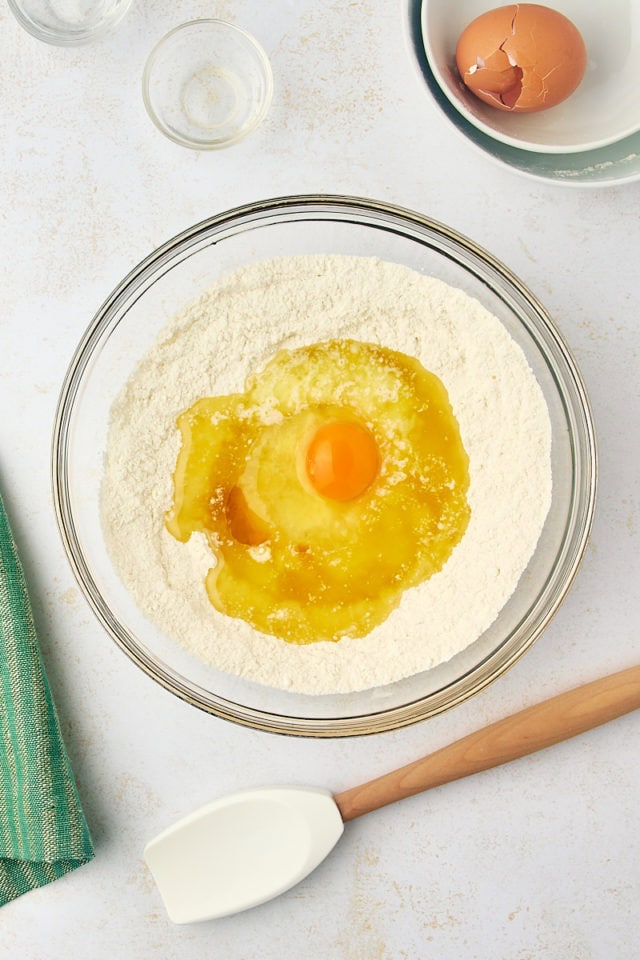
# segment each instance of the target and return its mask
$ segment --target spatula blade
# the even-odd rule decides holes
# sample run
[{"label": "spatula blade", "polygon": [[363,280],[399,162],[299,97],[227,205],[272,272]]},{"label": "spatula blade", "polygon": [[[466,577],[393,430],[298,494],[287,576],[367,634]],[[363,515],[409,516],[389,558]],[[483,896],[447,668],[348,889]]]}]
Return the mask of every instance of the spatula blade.
[{"label": "spatula blade", "polygon": [[289,889],[306,877],[330,852],[343,832],[343,821],[331,794],[324,790],[300,787],[268,787],[242,791],[215,801],[197,810],[156,837],[145,847],[144,856],[158,887],[169,917],[174,923],[183,924],[227,916],[268,901]]}]

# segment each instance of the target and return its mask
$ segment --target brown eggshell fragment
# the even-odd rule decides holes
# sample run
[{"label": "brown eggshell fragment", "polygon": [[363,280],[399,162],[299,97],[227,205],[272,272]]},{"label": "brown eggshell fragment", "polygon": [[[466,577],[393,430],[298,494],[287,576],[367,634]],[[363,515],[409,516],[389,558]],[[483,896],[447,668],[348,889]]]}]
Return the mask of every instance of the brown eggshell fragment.
[{"label": "brown eggshell fragment", "polygon": [[552,107],[569,97],[579,85],[586,69],[587,55],[583,39],[577,28],[567,17],[545,6],[536,4],[512,4],[489,11],[473,20],[461,34],[456,51],[456,64],[466,86],[484,102],[500,110],[516,112],[534,112]]}]

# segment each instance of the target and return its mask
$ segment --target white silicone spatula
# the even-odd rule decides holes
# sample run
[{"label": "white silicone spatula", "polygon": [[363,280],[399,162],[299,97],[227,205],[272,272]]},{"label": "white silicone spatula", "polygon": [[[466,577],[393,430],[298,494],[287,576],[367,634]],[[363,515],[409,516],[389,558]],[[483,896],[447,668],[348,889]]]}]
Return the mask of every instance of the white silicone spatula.
[{"label": "white silicone spatula", "polygon": [[640,665],[603,678],[528,708],[469,735],[436,752],[388,774],[334,796],[325,790],[300,787],[270,787],[243,791],[206,805],[159,835],[145,848],[145,859],[157,883],[169,916],[177,924],[222,917],[255,906],[285,892],[307,876],[328,854],[342,835],[344,823],[388,804],[434,787],[505,763],[574,736],[640,707]]}]

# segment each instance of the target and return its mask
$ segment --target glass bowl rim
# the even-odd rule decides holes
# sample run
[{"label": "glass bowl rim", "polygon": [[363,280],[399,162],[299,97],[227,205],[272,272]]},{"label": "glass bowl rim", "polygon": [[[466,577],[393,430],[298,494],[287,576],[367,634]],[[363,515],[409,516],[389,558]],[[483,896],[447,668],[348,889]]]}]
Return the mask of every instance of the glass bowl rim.
[{"label": "glass bowl rim", "polygon": [[[146,256],[119,282],[94,315],[75,349],[62,383],[53,428],[51,452],[51,476],[55,514],[65,554],[86,601],[109,636],[139,668],[159,684],[184,701],[214,716],[265,732],[309,737],[328,738],[365,735],[399,729],[436,715],[469,699],[504,673],[532,646],[556,613],[575,579],[590,535],[596,499],[597,477],[597,452],[594,423],[582,376],[561,334],[540,302],[502,262],[464,235],[433,219],[399,205],[361,197],[333,194],[302,194],[268,199],[235,207],[203,220],[177,234]],[[435,233],[471,254],[524,298],[561,357],[575,395],[568,407],[563,388],[558,391],[565,409],[579,419],[584,438],[582,487],[572,486],[571,510],[558,557],[568,542],[571,546],[570,555],[563,560],[568,567],[555,589],[551,602],[547,600],[525,640],[514,646],[512,635],[517,627],[489,655],[453,681],[428,696],[373,713],[327,718],[289,716],[247,706],[201,689],[170,668],[149,656],[115,617],[101,595],[77,537],[69,495],[67,452],[70,426],[78,390],[101,337],[118,308],[138,285],[168,264],[176,252],[187,252],[201,239],[241,223],[244,218],[257,227],[261,217],[287,218],[297,213],[300,220],[315,211],[317,219],[327,219],[322,213],[334,213],[341,222],[349,222],[349,211],[372,217],[383,217]],[[557,568],[557,558],[527,616],[539,602]],[[570,431],[571,447],[575,457],[577,426]],[[576,494],[581,493],[581,512],[576,522]]]},{"label": "glass bowl rim", "polygon": [[81,46],[103,38],[116,29],[128,13],[134,0],[120,0],[114,14],[106,18],[96,27],[72,30],[65,32],[39,24],[27,14],[18,0],[6,0],[12,13],[22,28],[34,38],[51,45],[62,47],[74,47]]}]

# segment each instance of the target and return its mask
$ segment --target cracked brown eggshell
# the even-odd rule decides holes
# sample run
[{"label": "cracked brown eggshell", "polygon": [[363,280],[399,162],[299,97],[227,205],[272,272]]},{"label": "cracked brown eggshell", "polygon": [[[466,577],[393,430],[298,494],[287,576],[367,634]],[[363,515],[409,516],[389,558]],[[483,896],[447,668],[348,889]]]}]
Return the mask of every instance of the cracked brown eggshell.
[{"label": "cracked brown eggshell", "polygon": [[456,51],[456,64],[465,85],[484,102],[500,110],[512,112],[535,112],[555,106],[571,95],[579,85],[585,72],[587,57],[584,41],[577,27],[564,15],[543,5],[533,4],[513,4],[491,10],[479,16],[468,25],[459,38]]}]

